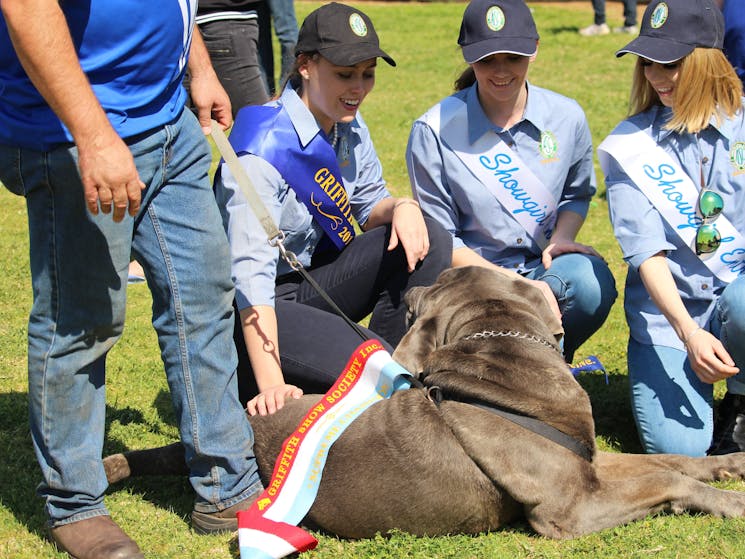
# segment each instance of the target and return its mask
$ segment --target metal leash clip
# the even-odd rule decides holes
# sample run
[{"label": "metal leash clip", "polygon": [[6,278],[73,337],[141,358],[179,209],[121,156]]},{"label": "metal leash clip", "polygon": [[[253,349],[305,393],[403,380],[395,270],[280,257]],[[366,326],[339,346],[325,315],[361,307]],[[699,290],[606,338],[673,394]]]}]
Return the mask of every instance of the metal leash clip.
[{"label": "metal leash clip", "polygon": [[285,239],[285,235],[283,231],[279,230],[279,233],[273,238],[268,240],[269,245],[273,247],[277,247],[281,256],[294,271],[300,272],[302,265],[298,260],[294,252],[287,250],[284,246],[283,242]]}]

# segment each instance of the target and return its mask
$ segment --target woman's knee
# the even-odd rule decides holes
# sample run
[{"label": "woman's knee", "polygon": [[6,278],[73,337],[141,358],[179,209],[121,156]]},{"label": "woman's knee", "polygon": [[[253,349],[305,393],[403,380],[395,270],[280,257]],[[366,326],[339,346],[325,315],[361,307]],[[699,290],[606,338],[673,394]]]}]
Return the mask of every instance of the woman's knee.
[{"label": "woman's knee", "polygon": [[443,269],[450,267],[452,260],[452,247],[453,245],[452,236],[440,223],[426,216],[424,218],[428,233],[430,245],[428,257],[436,259],[440,268]]},{"label": "woman's knee", "polygon": [[645,451],[649,454],[677,454],[694,457],[704,457],[711,444],[711,432],[702,430],[683,430],[676,428],[667,430],[664,425],[659,425],[655,431],[646,433],[639,426],[640,438]]},{"label": "woman's knee", "polygon": [[599,257],[577,253],[558,256],[544,275],[542,279],[551,284],[550,276],[555,276],[563,285],[566,290],[566,298],[572,300],[571,304],[576,310],[584,309],[588,315],[605,315],[609,311],[617,296],[614,277],[605,261]]},{"label": "woman's knee", "polygon": [[740,331],[745,331],[745,276],[740,276],[725,288],[717,303],[717,309],[722,322],[728,322],[732,324],[737,325]]},{"label": "woman's knee", "polygon": [[666,453],[703,456],[710,445],[713,428],[712,401],[713,395],[712,387],[699,381],[691,369],[687,359],[686,352],[672,348],[642,344],[631,338],[628,345],[628,368],[632,408],[640,439],[646,453]]}]

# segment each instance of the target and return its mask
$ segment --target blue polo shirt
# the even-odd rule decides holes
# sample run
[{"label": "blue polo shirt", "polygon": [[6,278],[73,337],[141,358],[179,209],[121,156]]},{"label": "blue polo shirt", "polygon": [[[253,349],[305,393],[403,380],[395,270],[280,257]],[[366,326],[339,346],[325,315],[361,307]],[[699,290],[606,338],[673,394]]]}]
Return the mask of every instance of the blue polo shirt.
[{"label": "blue polo shirt", "polygon": [[[187,96],[181,85],[190,45],[197,0],[162,0],[155,4],[128,0],[68,0],[59,3],[67,20],[80,63],[115,130],[125,139],[163,125],[175,119],[183,108]],[[30,81],[16,56],[4,18],[0,18],[0,143],[45,151],[56,144],[72,142],[72,137]]]},{"label": "blue polo shirt", "polygon": [[[239,309],[259,305],[274,305],[276,277],[293,271],[280,256],[278,249],[269,245],[263,229],[227,166],[223,164],[216,176],[215,191],[230,244],[233,281],[236,287],[236,302]],[[295,254],[302,265],[306,267],[310,265],[313,253],[324,235],[323,231],[274,166],[262,158],[252,154],[242,154],[239,159],[273,220],[286,235],[284,247]],[[353,215],[358,224],[364,225],[376,204],[390,196],[382,176],[382,168],[366,125],[359,112],[352,122],[338,125],[337,158]],[[268,105],[282,105],[288,114],[302,146],[306,146],[321,130],[312,114],[294,90],[288,86],[278,100]]]},{"label": "blue polo shirt", "polygon": [[[705,326],[709,319],[715,303],[727,285],[715,276],[667,223],[655,207],[615,161],[611,159],[606,178],[607,193],[611,222],[625,259],[629,266],[626,283],[624,305],[631,336],[640,343],[666,346],[684,350],[683,344],[649,296],[639,274],[639,266],[650,257],[662,251],[666,254],[667,262],[687,311],[699,325]],[[671,116],[671,109],[659,105],[628,119],[652,138],[698,186],[702,172],[706,187],[719,193],[724,201],[723,214],[739,232],[745,232],[745,166],[742,162],[742,154],[745,149],[745,114],[741,111],[732,119],[723,121],[719,126],[713,118],[709,126],[697,135],[685,133],[681,134],[663,129]]]},{"label": "blue polo shirt", "polygon": [[742,0],[725,0],[723,8],[725,23],[724,50],[727,57],[735,68],[741,80],[745,84],[745,12]]},{"label": "blue polo shirt", "polygon": [[[453,249],[468,247],[492,263],[523,273],[530,272],[540,264],[541,248],[501,204],[479,181],[457,155],[421,117],[413,124],[406,153],[406,159],[412,188],[424,213],[436,220],[453,235]],[[593,149],[589,127],[583,111],[575,101],[554,92],[528,84],[528,97],[523,119],[508,130],[499,128],[488,119],[478,99],[476,84],[453,95],[466,102],[468,134],[471,144],[486,134],[496,134],[518,155],[554,196],[559,212],[569,210],[585,217],[596,186],[593,165]],[[541,150],[543,134],[552,134],[556,151],[548,154]]]}]

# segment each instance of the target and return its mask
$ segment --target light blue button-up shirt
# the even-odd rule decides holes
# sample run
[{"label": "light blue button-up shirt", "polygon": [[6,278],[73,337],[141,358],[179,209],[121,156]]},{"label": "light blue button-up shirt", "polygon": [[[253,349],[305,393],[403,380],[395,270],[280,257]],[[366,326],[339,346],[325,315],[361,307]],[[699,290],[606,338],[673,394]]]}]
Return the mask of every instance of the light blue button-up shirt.
[{"label": "light blue button-up shirt", "polygon": [[[444,226],[453,236],[453,249],[468,247],[492,263],[524,273],[531,271],[540,264],[541,248],[476,177],[430,126],[420,118],[413,125],[408,144],[406,158],[412,188],[424,212]],[[593,150],[590,132],[584,112],[575,101],[543,88],[528,85],[528,97],[523,119],[507,131],[497,127],[487,118],[478,99],[476,84],[453,95],[466,102],[469,140],[473,143],[485,134],[497,134],[525,163],[555,197],[559,211],[570,210],[585,217],[596,186],[593,165]],[[543,133],[551,133],[557,149],[555,153],[541,153],[541,139]]]},{"label": "light blue button-up shirt", "polygon": [[[709,318],[715,302],[727,285],[711,272],[668,224],[653,205],[612,158],[606,177],[607,192],[611,221],[625,259],[629,266],[625,290],[625,310],[631,336],[641,343],[659,345],[683,349],[683,345],[668,322],[649,297],[638,272],[639,266],[646,260],[661,251],[666,252],[668,264],[682,299],[690,315],[699,325],[704,326]],[[730,162],[730,155],[737,153],[737,142],[745,142],[745,118],[742,112],[718,126],[715,120],[697,136],[692,134],[680,134],[663,129],[671,114],[670,108],[656,106],[629,119],[665,150],[698,187],[701,183],[702,172],[706,187],[720,193],[724,201],[723,214],[740,233],[745,231],[745,167],[740,169],[736,160]]]},{"label": "light blue button-up shirt", "polygon": [[[288,264],[280,258],[278,249],[269,245],[265,232],[226,165],[222,165],[215,180],[215,192],[230,244],[233,280],[236,286],[236,301],[239,309],[259,305],[274,305],[275,283],[278,276],[292,271]],[[304,204],[296,198],[295,194],[273,165],[262,158],[251,154],[242,154],[239,159],[273,220],[286,235],[284,245],[287,250],[292,251],[303,266],[309,266],[313,253],[324,234],[322,228],[315,222]],[[366,125],[359,112],[353,122],[338,125],[337,158],[354,219],[363,226],[375,205],[390,195],[382,177],[382,167],[376,153]],[[306,146],[320,131],[318,123],[294,90],[288,86],[278,100],[269,104],[283,106],[289,115],[302,146]]]}]

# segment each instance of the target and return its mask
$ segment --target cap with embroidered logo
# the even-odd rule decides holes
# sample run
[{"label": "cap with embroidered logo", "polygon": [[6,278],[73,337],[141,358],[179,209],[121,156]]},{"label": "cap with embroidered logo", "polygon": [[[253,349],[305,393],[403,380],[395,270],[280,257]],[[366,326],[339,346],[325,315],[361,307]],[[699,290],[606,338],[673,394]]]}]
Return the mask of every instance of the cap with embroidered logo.
[{"label": "cap with embroidered logo", "polygon": [[697,47],[723,49],[724,21],[722,13],[713,0],[652,0],[645,9],[639,36],[617,52],[615,56],[620,57],[627,53],[631,53],[661,64],[672,63],[685,57]]},{"label": "cap with embroidered logo", "polygon": [[472,0],[465,9],[461,25],[458,43],[462,48],[462,53],[466,62],[470,64],[496,53],[508,53],[529,56],[536,54],[539,36],[530,9],[523,0]]},{"label": "cap with embroidered logo", "polygon": [[392,66],[396,65],[395,61],[380,48],[377,34],[369,17],[359,10],[338,2],[330,2],[311,12],[306,18],[300,28],[295,54],[317,52],[336,66],[353,66],[363,61],[378,57],[382,58]]}]

